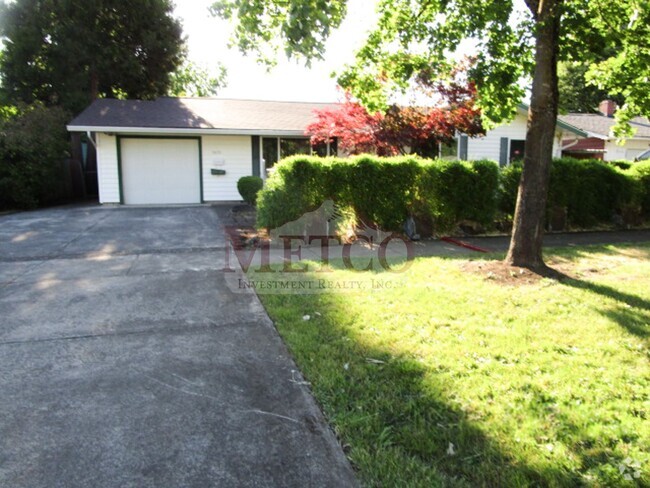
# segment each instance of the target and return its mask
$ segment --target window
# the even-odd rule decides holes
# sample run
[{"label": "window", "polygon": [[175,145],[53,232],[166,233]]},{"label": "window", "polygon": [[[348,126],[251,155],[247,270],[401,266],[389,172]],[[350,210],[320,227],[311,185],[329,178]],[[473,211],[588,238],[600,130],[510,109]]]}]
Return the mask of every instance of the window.
[{"label": "window", "polygon": [[293,155],[300,154],[311,154],[311,147],[309,139],[305,138],[280,138],[280,159],[282,159]]},{"label": "window", "polygon": [[277,138],[266,138],[266,137],[262,139],[262,157],[264,161],[264,166],[266,170],[270,169],[278,160],[278,142]]},{"label": "window", "polygon": [[262,157],[264,162],[264,166],[267,171],[273,167],[279,160],[297,154],[304,154],[308,155],[313,154],[324,157],[328,155],[337,155],[337,142],[335,138],[329,145],[329,149],[327,144],[319,144],[312,147],[309,138],[299,137],[286,138],[268,137],[262,137]]},{"label": "window", "polygon": [[450,144],[440,144],[440,151],[439,155],[440,159],[447,160],[454,160],[458,159],[458,140],[454,139]]},{"label": "window", "polygon": [[524,156],[525,148],[525,140],[511,140],[510,145],[510,156],[509,160],[510,162],[523,160]]},{"label": "window", "polygon": [[337,156],[337,139],[333,137],[333,140],[329,144],[325,143],[320,143],[312,146],[312,154],[322,157],[333,156]]}]

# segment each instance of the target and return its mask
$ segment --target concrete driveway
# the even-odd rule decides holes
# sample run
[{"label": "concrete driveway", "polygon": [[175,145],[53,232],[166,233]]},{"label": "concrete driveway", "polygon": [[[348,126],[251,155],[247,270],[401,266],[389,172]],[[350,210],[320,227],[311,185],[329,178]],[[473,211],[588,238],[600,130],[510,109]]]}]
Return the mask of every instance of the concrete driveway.
[{"label": "concrete driveway", "polygon": [[352,471],[261,304],[252,292],[232,293],[224,282],[224,237],[216,210],[207,206],[160,208],[117,208],[83,207],[54,209],[0,216],[0,487],[194,487],[224,486],[343,487],[356,485]]}]

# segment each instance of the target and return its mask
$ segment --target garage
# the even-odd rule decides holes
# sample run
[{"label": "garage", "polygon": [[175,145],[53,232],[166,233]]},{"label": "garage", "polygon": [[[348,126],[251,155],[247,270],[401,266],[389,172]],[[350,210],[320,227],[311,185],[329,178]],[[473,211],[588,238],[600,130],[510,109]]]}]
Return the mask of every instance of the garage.
[{"label": "garage", "polygon": [[119,138],[119,153],[123,202],[127,204],[188,204],[201,202],[201,177],[200,140],[196,138],[147,138],[123,136]]},{"label": "garage", "polygon": [[[338,106],[333,104],[204,98],[184,98],[162,97],[155,100],[123,100],[106,98],[96,100],[66,127],[84,142],[89,150],[75,157],[89,175],[96,172],[99,204],[182,204],[241,201],[236,184],[242,176],[266,176],[269,168],[283,156],[312,151],[305,128],[313,121],[315,110]],[[336,144],[329,145],[336,151]]]}]

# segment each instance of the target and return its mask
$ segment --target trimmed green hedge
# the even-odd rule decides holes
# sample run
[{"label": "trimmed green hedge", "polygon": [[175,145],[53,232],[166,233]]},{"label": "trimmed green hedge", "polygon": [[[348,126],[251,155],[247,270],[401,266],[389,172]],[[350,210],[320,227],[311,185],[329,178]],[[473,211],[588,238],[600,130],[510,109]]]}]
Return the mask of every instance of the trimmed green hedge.
[{"label": "trimmed green hedge", "polygon": [[[619,214],[627,207],[633,205],[638,198],[637,179],[630,171],[623,171],[615,166],[599,160],[583,160],[571,158],[554,159],[552,164],[547,209],[566,208],[569,226],[590,227],[599,223],[610,222],[614,214]],[[521,163],[501,169],[500,209],[505,215],[513,216],[519,180],[522,170]]]},{"label": "trimmed green hedge", "polygon": [[[280,161],[258,197],[258,226],[266,228],[276,228],[317,208],[326,200],[331,199],[341,206],[352,210],[358,221],[389,231],[400,231],[408,215],[424,222],[432,222],[435,232],[447,232],[463,221],[473,221],[490,228],[499,217],[509,218],[513,214],[522,167],[519,163],[500,169],[495,162],[484,160],[470,162],[433,160],[410,156],[390,158],[363,155],[353,158],[327,158],[296,156]],[[614,214],[620,215],[632,207],[650,217],[650,163],[636,163],[627,171],[598,160],[555,159],[552,165],[548,209],[565,208],[569,225],[587,227],[604,222],[611,222]]]},{"label": "trimmed green hedge", "polygon": [[326,200],[331,199],[341,206],[352,209],[358,221],[389,231],[400,231],[408,215],[422,218],[433,218],[437,230],[448,230],[461,220],[475,220],[488,226],[494,219],[497,211],[498,166],[492,161],[458,162],[425,160],[414,156],[387,158],[364,155],[349,159],[294,156],[280,162],[258,198],[258,226],[266,228],[275,228],[298,218],[305,213],[316,209]]},{"label": "trimmed green hedge", "polygon": [[640,207],[643,217],[650,220],[650,160],[643,161],[634,163],[628,172],[636,182],[636,197],[635,202]]}]

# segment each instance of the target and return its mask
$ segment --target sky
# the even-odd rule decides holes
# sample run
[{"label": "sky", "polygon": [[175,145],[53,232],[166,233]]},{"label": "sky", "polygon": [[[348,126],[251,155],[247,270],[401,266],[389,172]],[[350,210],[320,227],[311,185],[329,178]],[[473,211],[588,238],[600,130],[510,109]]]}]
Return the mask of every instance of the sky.
[{"label": "sky", "polygon": [[175,14],[182,20],[188,45],[190,59],[200,65],[209,68],[220,61],[228,71],[227,86],[216,95],[221,98],[235,98],[273,100],[327,102],[340,101],[342,97],[335,80],[329,76],[333,71],[342,69],[345,63],[353,62],[355,51],[362,46],[368,32],[373,26],[376,18],[375,9],[376,0],[350,0],[348,4],[348,15],[340,28],[334,32],[328,42],[324,61],[312,63],[311,69],[294,61],[288,61],[280,52],[277,65],[268,73],[266,67],[258,65],[252,55],[244,56],[236,49],[229,49],[227,45],[233,31],[229,22],[211,16],[207,9],[214,0],[177,0]]}]

